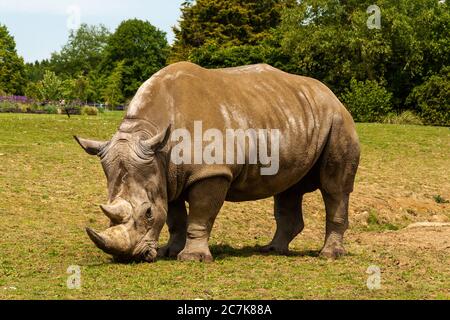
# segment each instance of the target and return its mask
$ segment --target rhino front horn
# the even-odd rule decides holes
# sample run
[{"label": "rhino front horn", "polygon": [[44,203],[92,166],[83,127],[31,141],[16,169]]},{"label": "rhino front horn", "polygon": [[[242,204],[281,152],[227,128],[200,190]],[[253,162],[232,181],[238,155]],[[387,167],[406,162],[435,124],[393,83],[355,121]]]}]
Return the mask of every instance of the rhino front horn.
[{"label": "rhino front horn", "polygon": [[107,253],[110,253],[107,244],[106,239],[102,236],[90,228],[86,228],[86,231],[89,237],[94,243],[97,247]]},{"label": "rhino front horn", "polygon": [[108,254],[115,255],[124,255],[128,253],[131,249],[131,241],[130,236],[128,232],[122,224],[118,226],[112,227],[103,232],[98,233],[93,230],[89,228],[85,228],[88,235],[98,248]]}]

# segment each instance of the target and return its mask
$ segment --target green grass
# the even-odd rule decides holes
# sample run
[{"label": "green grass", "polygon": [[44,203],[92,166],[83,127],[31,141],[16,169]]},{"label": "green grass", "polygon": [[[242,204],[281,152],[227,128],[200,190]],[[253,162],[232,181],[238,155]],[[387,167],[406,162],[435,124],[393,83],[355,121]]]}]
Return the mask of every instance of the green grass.
[{"label": "green grass", "polygon": [[[323,241],[324,213],[319,193],[308,195],[305,200],[306,230],[291,244],[292,256],[259,255],[253,247],[267,243],[271,239],[275,226],[272,214],[272,200],[225,205],[217,220],[210,243],[215,260],[213,264],[183,263],[172,260],[161,260],[154,264],[116,264],[91,243],[83,229],[87,226],[102,230],[108,223],[97,206],[106,201],[106,183],[98,159],[86,155],[72,138],[74,134],[89,138],[108,139],[116,130],[122,118],[122,113],[105,113],[95,117],[50,115],[0,114],[0,299],[311,299],[413,299],[450,299],[449,230],[418,231],[394,230],[417,221],[450,219],[450,204],[436,202],[433,197],[438,194],[443,199],[450,199],[449,156],[450,136],[447,128],[369,124],[357,125],[364,151],[350,210],[351,227],[345,240],[349,255],[337,261],[329,261],[316,257]],[[366,288],[367,267],[378,264],[382,271],[382,288],[373,292]],[[67,268],[72,265],[81,266],[82,290],[69,290],[66,285]],[[162,234],[161,244],[167,239],[167,229]]]}]

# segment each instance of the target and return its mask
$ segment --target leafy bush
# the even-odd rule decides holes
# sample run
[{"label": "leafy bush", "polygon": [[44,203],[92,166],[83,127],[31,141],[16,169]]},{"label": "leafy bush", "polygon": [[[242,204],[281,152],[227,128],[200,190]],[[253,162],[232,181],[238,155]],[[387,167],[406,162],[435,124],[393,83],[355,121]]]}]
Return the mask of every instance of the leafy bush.
[{"label": "leafy bush", "polygon": [[21,112],[25,113],[30,112],[28,111],[32,109],[32,107],[30,105],[21,103],[17,103],[19,104],[16,104],[16,109]]},{"label": "leafy bush", "polygon": [[46,105],[43,109],[45,113],[50,114],[57,114],[58,112],[58,107],[57,107],[53,105]]},{"label": "leafy bush", "polygon": [[96,107],[84,106],[81,109],[81,114],[83,115],[94,116],[98,115],[98,109]]},{"label": "leafy bush", "polygon": [[16,104],[9,101],[0,101],[0,112],[12,112],[17,109]]},{"label": "leafy bush", "polygon": [[404,113],[398,114],[394,113],[390,113],[383,119],[383,123],[388,124],[409,125],[423,125],[423,122],[421,118],[412,112],[410,111],[405,111]]},{"label": "leafy bush", "polygon": [[342,99],[356,122],[374,122],[381,121],[392,109],[392,93],[389,92],[375,81],[368,80],[363,82],[352,79],[350,84],[350,88],[342,95]]},{"label": "leafy bush", "polygon": [[419,110],[422,117],[427,124],[449,126],[450,124],[450,67],[444,67],[439,75],[434,75],[432,76],[420,86],[414,88],[414,89],[408,98],[408,102],[414,105]]}]

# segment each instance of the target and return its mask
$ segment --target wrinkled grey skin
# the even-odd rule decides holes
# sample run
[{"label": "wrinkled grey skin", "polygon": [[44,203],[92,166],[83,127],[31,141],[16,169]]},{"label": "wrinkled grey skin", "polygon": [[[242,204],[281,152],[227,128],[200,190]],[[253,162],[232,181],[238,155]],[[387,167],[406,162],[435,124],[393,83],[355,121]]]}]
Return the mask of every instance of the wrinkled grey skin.
[{"label": "wrinkled grey skin", "polygon": [[[319,189],[322,193],[326,209],[326,236],[321,255],[332,259],[344,254],[343,237],[348,225],[348,206],[359,161],[360,147],[353,120],[345,108],[328,88],[315,79],[288,74],[267,65],[258,65],[226,69],[208,70],[184,61],[164,68],[141,86],[131,103],[119,130],[110,141],[102,142],[75,138],[88,154],[99,156],[108,182],[109,203],[100,207],[111,220],[110,228],[100,233],[87,229],[88,235],[99,248],[121,261],[142,261],[153,262],[159,256],[177,257],[183,261],[213,261],[208,241],[214,221],[224,202],[252,201],[274,196],[277,229],[272,242],[260,249],[264,252],[273,251],[287,255],[289,243],[303,230],[302,199],[304,194]],[[193,132],[194,121],[203,121],[203,130],[214,128],[224,133],[226,129],[279,129],[281,134],[279,172],[272,176],[261,176],[259,165],[246,164],[220,165],[176,165],[170,161],[171,150],[177,142],[171,141],[170,136],[174,129],[183,128]],[[158,238],[165,222],[169,226],[170,238],[168,244],[158,250]],[[185,203],[189,202],[189,216]],[[258,212],[248,212],[252,216]]]}]

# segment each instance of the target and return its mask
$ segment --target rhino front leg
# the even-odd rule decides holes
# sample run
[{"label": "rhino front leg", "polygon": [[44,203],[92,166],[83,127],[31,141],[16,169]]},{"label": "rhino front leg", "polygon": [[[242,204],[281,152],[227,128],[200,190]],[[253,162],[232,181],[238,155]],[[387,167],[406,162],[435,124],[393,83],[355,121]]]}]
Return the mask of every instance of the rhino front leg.
[{"label": "rhino front leg", "polygon": [[229,185],[229,181],[221,176],[216,178],[209,178],[195,183],[190,189],[188,195],[189,209],[186,244],[185,247],[178,255],[178,260],[183,261],[193,261],[212,262],[213,258],[209,249],[208,242],[213,224],[225,200]]},{"label": "rhino front leg", "polygon": [[184,247],[186,242],[187,222],[187,212],[185,202],[182,198],[174,202],[169,203],[167,222],[168,227],[170,236],[168,243],[163,247],[158,250],[158,257],[176,257],[181,252]]},{"label": "rhino front leg", "polygon": [[348,215],[349,195],[348,193],[342,194],[329,194],[323,191],[321,192],[325,203],[326,211],[326,230],[325,243],[323,248],[321,251],[321,256],[334,259],[344,255],[346,252],[343,245],[343,240],[344,234],[348,227]]}]

